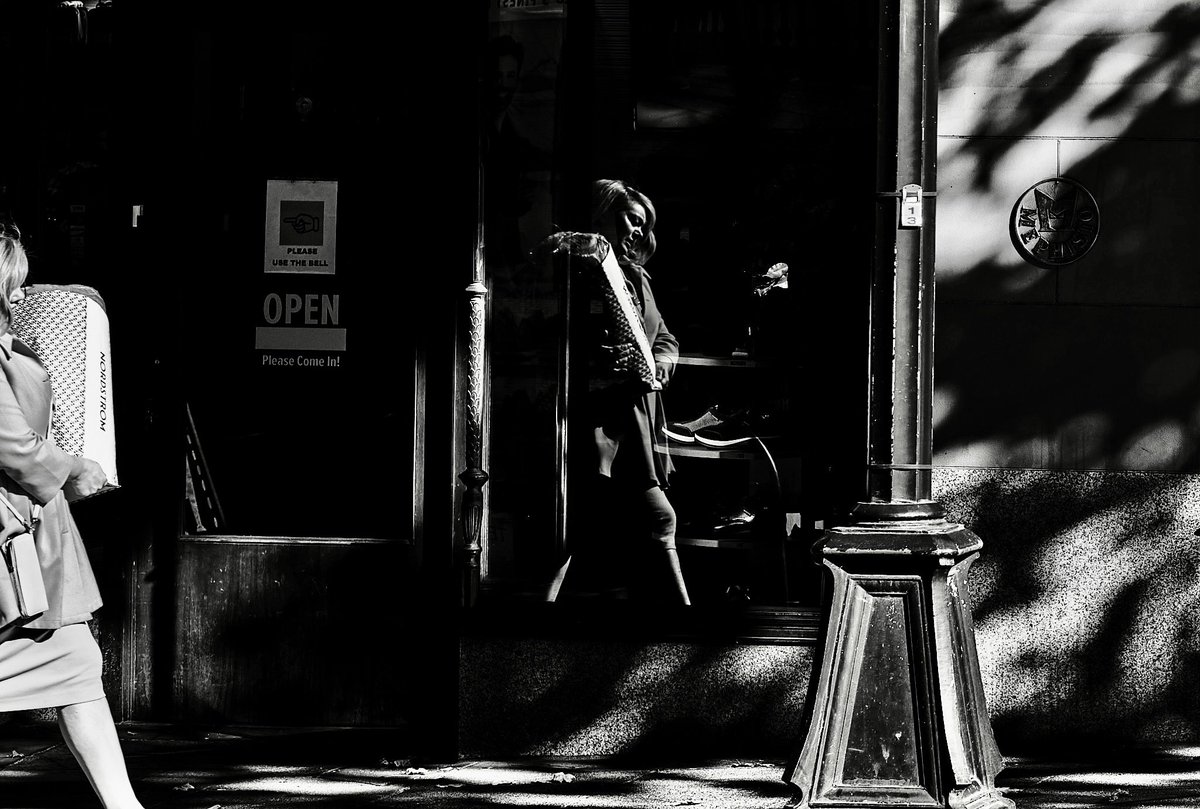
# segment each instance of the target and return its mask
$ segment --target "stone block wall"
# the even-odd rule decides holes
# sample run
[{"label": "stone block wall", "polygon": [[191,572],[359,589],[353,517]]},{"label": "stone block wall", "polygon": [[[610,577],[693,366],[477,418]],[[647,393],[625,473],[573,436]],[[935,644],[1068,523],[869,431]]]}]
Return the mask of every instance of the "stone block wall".
[{"label": "stone block wall", "polygon": [[461,643],[460,708],[460,753],[465,756],[622,756],[731,758],[751,756],[776,757],[797,754],[802,740],[803,708],[813,664],[812,646],[649,643],[642,641],[537,639],[516,637],[467,637]]},{"label": "stone block wall", "polygon": [[1070,741],[1108,745],[1200,742],[1200,516],[1200,475],[1170,473],[941,468],[935,472],[935,493],[952,519],[968,526],[985,544],[970,576],[977,644],[989,710],[1001,749],[1021,749]]}]

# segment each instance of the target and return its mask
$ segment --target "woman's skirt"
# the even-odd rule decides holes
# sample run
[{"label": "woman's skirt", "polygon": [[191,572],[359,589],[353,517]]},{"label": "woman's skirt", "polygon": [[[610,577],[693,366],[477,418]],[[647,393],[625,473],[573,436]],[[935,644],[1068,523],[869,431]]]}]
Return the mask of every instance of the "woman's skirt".
[{"label": "woman's skirt", "polygon": [[86,622],[67,625],[55,630],[28,630],[19,632],[0,643],[0,712],[56,707],[95,700],[104,696],[101,679],[102,665],[101,652]]}]

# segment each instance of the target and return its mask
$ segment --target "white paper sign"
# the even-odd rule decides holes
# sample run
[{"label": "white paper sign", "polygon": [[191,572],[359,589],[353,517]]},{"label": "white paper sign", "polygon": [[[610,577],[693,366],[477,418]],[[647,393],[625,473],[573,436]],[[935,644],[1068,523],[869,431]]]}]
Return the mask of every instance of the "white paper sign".
[{"label": "white paper sign", "polygon": [[336,274],[337,181],[293,180],[272,179],[267,181],[265,230],[264,273]]}]

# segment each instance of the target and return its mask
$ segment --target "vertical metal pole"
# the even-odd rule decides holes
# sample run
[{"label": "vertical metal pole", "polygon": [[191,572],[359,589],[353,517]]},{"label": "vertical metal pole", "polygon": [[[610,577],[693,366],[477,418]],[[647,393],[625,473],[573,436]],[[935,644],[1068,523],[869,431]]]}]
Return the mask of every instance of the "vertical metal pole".
[{"label": "vertical metal pole", "polygon": [[[868,499],[875,502],[927,502],[931,498],[934,283],[934,249],[937,105],[937,0],[900,0],[882,3],[880,58],[881,63],[877,175],[876,255],[872,291],[871,367]],[[921,225],[901,225],[899,217],[902,188],[915,185],[919,188]]]}]

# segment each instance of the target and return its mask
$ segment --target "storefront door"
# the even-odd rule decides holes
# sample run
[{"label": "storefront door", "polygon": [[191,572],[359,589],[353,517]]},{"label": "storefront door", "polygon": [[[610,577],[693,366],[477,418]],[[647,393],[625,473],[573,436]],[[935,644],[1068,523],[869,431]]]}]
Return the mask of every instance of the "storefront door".
[{"label": "storefront door", "polygon": [[[420,577],[427,559],[423,452],[428,324],[453,312],[448,294],[441,313],[425,299],[437,252],[430,217],[454,218],[429,206],[449,137],[415,157],[403,133],[441,125],[442,92],[421,77],[421,56],[392,41],[405,30],[430,30],[432,12],[298,2],[274,14],[249,5],[87,3],[5,6],[3,63],[17,108],[0,180],[1,207],[25,225],[37,282],[94,285],[109,302],[121,490],[78,509],[107,602],[99,617],[116,711],[122,718],[281,725],[399,726],[430,710],[428,682],[452,682],[453,652],[443,652],[442,605]],[[440,550],[451,543],[448,517],[437,533]]]}]

